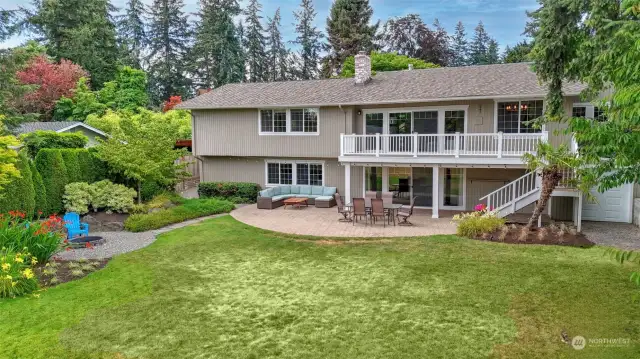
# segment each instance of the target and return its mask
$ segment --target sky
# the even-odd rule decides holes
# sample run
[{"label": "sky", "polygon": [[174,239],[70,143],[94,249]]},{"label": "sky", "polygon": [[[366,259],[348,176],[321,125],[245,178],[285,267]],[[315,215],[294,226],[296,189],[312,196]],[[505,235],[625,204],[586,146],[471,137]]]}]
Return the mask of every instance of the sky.
[{"label": "sky", "polygon": [[[369,0],[374,11],[374,21],[380,20],[384,23],[388,18],[414,13],[418,13],[427,24],[431,24],[436,17],[451,35],[458,21],[462,21],[470,38],[476,25],[479,21],[483,22],[488,33],[498,41],[502,50],[507,45],[514,45],[525,37],[522,35],[527,19],[526,10],[536,10],[538,5],[536,0]],[[264,21],[266,22],[267,17],[272,17],[277,8],[281,9],[283,35],[287,41],[295,38],[293,13],[299,6],[300,0],[262,0]],[[313,0],[317,14],[316,25],[324,31],[326,26],[326,19],[333,0]],[[14,9],[28,1],[24,0],[0,0],[0,8],[9,9]],[[14,37],[0,44],[0,48],[12,47],[20,44],[26,39],[23,37]],[[197,11],[198,0],[184,0],[186,13],[193,13]],[[111,0],[116,7],[123,8],[127,0]],[[242,7],[246,4],[246,0],[241,0]],[[149,5],[153,0],[145,0]]]}]

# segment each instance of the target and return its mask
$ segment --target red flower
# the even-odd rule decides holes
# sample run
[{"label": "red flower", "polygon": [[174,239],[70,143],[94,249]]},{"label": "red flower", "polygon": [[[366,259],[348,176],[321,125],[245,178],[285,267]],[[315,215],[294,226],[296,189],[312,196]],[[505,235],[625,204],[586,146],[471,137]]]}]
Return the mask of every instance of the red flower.
[{"label": "red flower", "polygon": [[86,244],[86,248],[92,248],[93,247],[90,242],[87,242]]},{"label": "red flower", "polygon": [[70,247],[66,247],[65,249],[66,251],[70,251],[72,249]]},{"label": "red flower", "polygon": [[44,213],[41,211],[36,212],[39,214],[37,215],[41,215]]}]

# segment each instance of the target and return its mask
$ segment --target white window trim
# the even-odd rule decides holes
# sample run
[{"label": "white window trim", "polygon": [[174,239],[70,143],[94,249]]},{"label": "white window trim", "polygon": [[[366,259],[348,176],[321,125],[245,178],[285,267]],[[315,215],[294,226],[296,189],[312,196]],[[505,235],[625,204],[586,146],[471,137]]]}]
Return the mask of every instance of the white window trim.
[{"label": "white window trim", "polygon": [[[518,123],[518,133],[509,133],[512,134],[523,134],[520,130],[520,125],[521,123],[520,118],[521,112],[520,108],[521,102],[536,101],[543,101],[543,115],[546,110],[546,102],[544,98],[536,97],[530,98],[524,98],[502,99],[494,99],[494,133],[498,133],[498,104],[506,102],[519,102]],[[543,124],[541,132],[546,132],[546,124]],[[525,134],[529,133],[524,133]]]},{"label": "white window trim", "polygon": [[587,119],[595,119],[595,108],[599,108],[602,107],[592,103],[573,103],[572,108],[572,109],[578,107],[585,107],[586,109],[586,114],[585,114]]},{"label": "white window trim", "polygon": [[284,186],[281,184],[269,184],[268,167],[268,163],[292,164],[292,185],[300,185],[297,182],[297,164],[313,164],[322,165],[322,186],[325,186],[326,176],[326,170],[325,161],[311,160],[291,160],[269,159],[265,159],[265,164],[264,168],[265,174],[265,188]]},{"label": "white window trim", "polygon": [[[318,136],[320,132],[320,109],[311,107],[294,107],[290,108],[261,108],[257,110],[258,122],[258,132],[260,136]],[[291,129],[291,109],[314,110],[317,114],[317,132],[293,132]],[[286,111],[286,132],[263,132],[261,124],[261,111]]]},{"label": "white window trim", "polygon": [[465,114],[464,119],[464,127],[465,129],[463,133],[467,133],[469,130],[468,125],[469,105],[453,105],[449,106],[414,107],[387,108],[369,109],[362,109],[362,134],[366,134],[366,114],[381,113],[383,114],[383,134],[389,134],[390,113],[412,112],[411,120],[412,134],[414,130],[414,125],[413,112],[438,111],[438,134],[444,134],[444,127],[445,111],[464,111]]}]

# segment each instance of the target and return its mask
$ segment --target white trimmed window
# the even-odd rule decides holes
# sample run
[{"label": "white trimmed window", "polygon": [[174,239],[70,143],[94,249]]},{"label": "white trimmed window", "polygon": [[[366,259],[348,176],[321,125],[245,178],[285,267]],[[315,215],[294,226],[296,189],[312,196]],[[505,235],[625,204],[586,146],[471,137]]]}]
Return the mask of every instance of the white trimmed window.
[{"label": "white trimmed window", "polygon": [[265,161],[266,181],[267,186],[288,185],[307,185],[324,186],[324,162],[307,161],[303,160],[298,161],[270,160]]},{"label": "white trimmed window", "polygon": [[259,135],[319,135],[319,109],[315,108],[293,108],[291,109],[265,109],[259,110]]},{"label": "white trimmed window", "polygon": [[594,119],[601,122],[607,121],[607,117],[605,111],[599,107],[591,104],[583,103],[578,103],[573,105],[572,114],[573,117],[578,117]]},{"label": "white trimmed window", "polygon": [[544,112],[542,100],[533,100],[529,101],[519,101],[497,102],[497,132],[510,133],[537,133],[542,130],[533,128],[529,122],[534,120],[542,116]]}]

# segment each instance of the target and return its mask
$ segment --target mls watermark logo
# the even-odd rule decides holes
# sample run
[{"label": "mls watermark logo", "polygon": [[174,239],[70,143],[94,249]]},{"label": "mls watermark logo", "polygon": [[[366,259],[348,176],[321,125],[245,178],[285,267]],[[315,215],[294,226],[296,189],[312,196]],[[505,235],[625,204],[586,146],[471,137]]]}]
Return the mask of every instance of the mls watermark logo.
[{"label": "mls watermark logo", "polygon": [[574,336],[571,342],[572,347],[576,350],[581,350],[585,348],[586,346],[586,340],[584,337],[580,336]]}]

